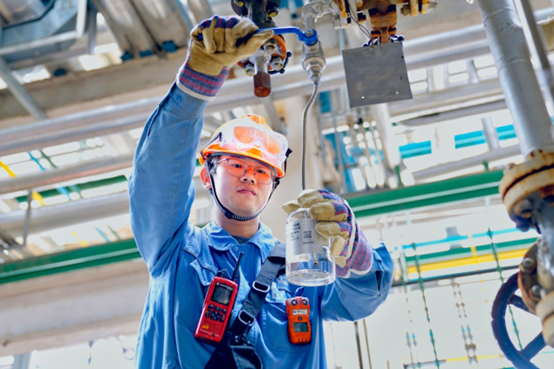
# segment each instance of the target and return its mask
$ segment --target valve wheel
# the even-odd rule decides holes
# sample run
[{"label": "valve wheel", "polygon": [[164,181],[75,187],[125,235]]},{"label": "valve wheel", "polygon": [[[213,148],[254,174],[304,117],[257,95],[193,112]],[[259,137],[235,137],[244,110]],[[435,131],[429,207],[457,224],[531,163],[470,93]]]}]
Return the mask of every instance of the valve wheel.
[{"label": "valve wheel", "polygon": [[517,278],[519,273],[515,273],[501,286],[495,298],[491,314],[493,319],[491,323],[494,335],[503,353],[514,365],[517,369],[539,369],[536,365],[532,364],[530,360],[540,352],[545,346],[545,342],[541,332],[521,350],[517,349],[512,342],[508,333],[505,316],[508,305],[511,305],[529,313],[528,309],[520,296],[514,295],[518,288]]}]

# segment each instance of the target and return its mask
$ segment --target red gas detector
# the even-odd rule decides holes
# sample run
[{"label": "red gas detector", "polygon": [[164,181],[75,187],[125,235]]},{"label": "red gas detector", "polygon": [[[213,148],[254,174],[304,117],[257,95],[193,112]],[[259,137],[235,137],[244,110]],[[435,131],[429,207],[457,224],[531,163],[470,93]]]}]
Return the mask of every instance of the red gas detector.
[{"label": "red gas detector", "polygon": [[238,286],[235,280],[243,253],[240,252],[232,278],[230,280],[227,270],[220,271],[212,280],[205,298],[201,316],[194,334],[195,338],[204,340],[211,343],[218,343],[222,340],[232,312],[238,290]]}]

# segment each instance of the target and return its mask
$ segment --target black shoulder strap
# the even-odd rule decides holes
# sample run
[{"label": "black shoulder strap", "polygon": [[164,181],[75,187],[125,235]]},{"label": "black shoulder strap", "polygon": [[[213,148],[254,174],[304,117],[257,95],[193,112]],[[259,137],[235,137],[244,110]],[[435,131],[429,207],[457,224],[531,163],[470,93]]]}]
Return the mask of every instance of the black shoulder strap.
[{"label": "black shoulder strap", "polygon": [[[221,342],[219,343],[205,368],[207,369],[226,368],[230,368],[237,358],[237,348],[243,349],[249,345],[246,337],[265,301],[265,297],[270,290],[271,284],[276,278],[280,269],[285,263],[285,257],[286,253],[285,244],[278,243],[262,266],[261,270],[253,284],[251,289],[244,302],[242,308]],[[244,367],[244,362],[242,357],[240,366]],[[256,354],[251,350],[255,358],[251,360],[258,359]],[[252,364],[252,368],[260,367],[256,364]]]}]

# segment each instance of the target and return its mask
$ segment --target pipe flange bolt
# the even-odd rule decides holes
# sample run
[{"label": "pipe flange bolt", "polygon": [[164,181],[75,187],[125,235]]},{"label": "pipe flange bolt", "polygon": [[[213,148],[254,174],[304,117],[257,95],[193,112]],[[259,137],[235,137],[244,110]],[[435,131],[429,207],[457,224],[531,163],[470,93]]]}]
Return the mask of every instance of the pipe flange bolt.
[{"label": "pipe flange bolt", "polygon": [[[553,188],[554,182],[554,153],[546,152],[539,150],[530,154],[526,161],[520,164],[507,166],[499,186],[499,191],[503,199],[504,204],[511,218],[514,219],[514,215],[524,219],[530,219],[532,214],[532,204],[527,198],[532,194],[545,188]],[[547,196],[551,191],[541,191],[541,197]]]}]

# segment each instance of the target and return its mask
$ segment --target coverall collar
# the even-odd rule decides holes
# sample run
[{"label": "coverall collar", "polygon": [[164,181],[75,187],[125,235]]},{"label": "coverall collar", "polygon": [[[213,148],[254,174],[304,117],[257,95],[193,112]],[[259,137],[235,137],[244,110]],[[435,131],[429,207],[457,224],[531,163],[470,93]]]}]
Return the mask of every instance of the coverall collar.
[{"label": "coverall collar", "polygon": [[[205,233],[207,236],[209,246],[216,250],[223,251],[229,250],[230,246],[238,245],[238,242],[224,229],[213,222],[209,222],[205,227]],[[257,246],[260,250],[262,258],[264,261],[275,246],[274,239],[270,229],[261,222],[259,228],[256,234],[251,238],[249,242]]]}]

